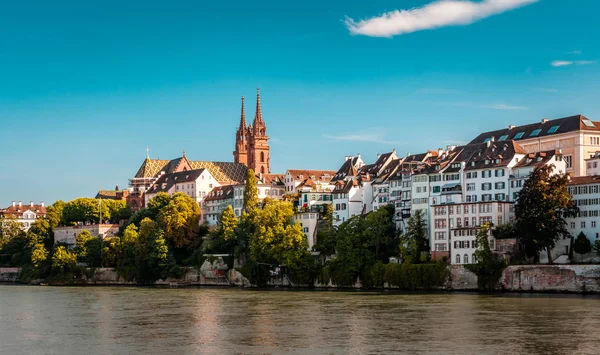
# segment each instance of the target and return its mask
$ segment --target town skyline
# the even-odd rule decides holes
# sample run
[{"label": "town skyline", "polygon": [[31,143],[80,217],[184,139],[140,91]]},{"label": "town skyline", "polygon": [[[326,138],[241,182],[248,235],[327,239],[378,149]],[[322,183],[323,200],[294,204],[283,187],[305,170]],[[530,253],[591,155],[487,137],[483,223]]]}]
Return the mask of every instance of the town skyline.
[{"label": "town skyline", "polygon": [[[29,12],[30,22],[14,23],[27,10],[14,4],[0,24],[7,52],[0,59],[0,73],[5,84],[0,89],[0,158],[5,163],[0,176],[0,200],[6,206],[13,200],[51,202],[95,195],[98,189],[124,188],[149,147],[151,158],[174,159],[186,151],[191,160],[231,161],[242,95],[248,99],[247,116],[254,116],[253,97],[256,86],[261,87],[263,114],[269,126],[272,173],[283,173],[288,169],[337,169],[345,156],[359,153],[370,163],[381,153],[397,149],[399,156],[469,142],[480,133],[515,125],[581,114],[597,122],[600,116],[600,106],[594,98],[600,76],[596,62],[600,54],[591,44],[600,31],[592,25],[595,4],[585,0],[576,5],[546,0],[522,1],[523,5],[455,27],[457,19],[447,19],[433,30],[394,34],[382,39],[346,26],[345,16],[357,23],[397,9],[425,8],[434,1],[412,1],[400,4],[386,1],[343,8],[332,4],[311,4],[322,11],[298,14],[283,21],[280,15],[291,15],[293,10],[267,3],[233,11],[231,25],[215,20],[203,23],[189,14],[208,10],[189,4],[176,9],[149,4],[146,11],[135,13],[133,8],[112,14],[110,3],[87,20],[59,16],[68,7],[62,4],[53,9],[42,4]],[[554,25],[559,15],[577,18],[578,27],[565,29]],[[91,9],[79,4],[70,11],[85,14]],[[218,5],[207,5],[212,13],[228,13]],[[63,25],[47,26],[58,18]],[[243,12],[260,15],[254,20]],[[240,35],[249,25],[253,32]],[[153,29],[147,25],[164,20]],[[171,28],[164,23],[180,24]],[[308,20],[314,27],[303,26]]]}]

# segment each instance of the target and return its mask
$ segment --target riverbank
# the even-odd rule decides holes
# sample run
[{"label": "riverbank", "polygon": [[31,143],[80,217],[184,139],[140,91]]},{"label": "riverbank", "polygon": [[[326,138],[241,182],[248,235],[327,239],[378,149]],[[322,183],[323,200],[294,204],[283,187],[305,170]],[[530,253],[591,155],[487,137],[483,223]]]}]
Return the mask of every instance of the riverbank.
[{"label": "riverbank", "polygon": [[[506,267],[495,289],[500,292],[574,293],[579,294],[600,293],[600,265],[522,265]],[[163,280],[158,280],[154,285],[174,287],[197,286],[254,287],[241,273],[235,270],[231,270],[220,276],[215,276],[194,268],[186,268],[181,278],[170,278]],[[127,285],[132,286],[137,284],[126,280],[118,274],[114,268],[95,268],[84,274],[81,279],[74,280],[48,281],[52,285]],[[435,289],[441,291],[478,291],[477,276],[465,267],[458,265],[449,265],[448,270],[448,276],[444,285]],[[330,282],[322,284],[306,285],[291,284],[288,278],[273,278],[267,285],[271,287],[297,288],[334,289],[361,289],[360,279],[353,287],[339,287]],[[40,284],[46,280],[19,280],[20,268],[0,268],[0,282]],[[383,284],[382,290],[401,290],[395,285]]]}]

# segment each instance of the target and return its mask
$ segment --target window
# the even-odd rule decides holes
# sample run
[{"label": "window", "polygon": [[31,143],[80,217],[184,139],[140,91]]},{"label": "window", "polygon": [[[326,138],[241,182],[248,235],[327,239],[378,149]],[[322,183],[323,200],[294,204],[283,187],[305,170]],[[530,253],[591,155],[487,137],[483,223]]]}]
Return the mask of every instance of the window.
[{"label": "window", "polygon": [[541,129],[537,129],[533,131],[530,135],[530,137],[533,137],[538,136],[541,131]]},{"label": "window", "polygon": [[508,137],[508,135],[504,135],[500,137],[499,140],[499,141],[503,141],[507,139]]},{"label": "window", "polygon": [[522,138],[524,134],[524,132],[520,132],[516,134],[514,138],[515,140],[518,139]]},{"label": "window", "polygon": [[548,133],[554,133],[558,130],[559,126],[558,125],[556,126],[551,127],[548,131]]},{"label": "window", "polygon": [[470,263],[468,262],[469,258],[468,260],[468,255],[466,254],[464,254],[464,263],[466,264]]},{"label": "window", "polygon": [[596,228],[596,221],[591,221],[591,226],[592,228]]},{"label": "window", "polygon": [[590,144],[593,145],[600,145],[600,137],[590,137]]},{"label": "window", "polygon": [[586,223],[587,222],[583,221],[581,223],[581,228],[586,228]]},{"label": "window", "polygon": [[500,190],[506,189],[505,188],[505,182],[496,182],[495,185],[495,189]]},{"label": "window", "polygon": [[432,191],[434,193],[439,193],[440,191],[440,186],[433,186]]},{"label": "window", "polygon": [[590,127],[595,127],[594,123],[589,120],[585,119],[582,119],[582,122],[585,126]]},{"label": "window", "polygon": [[475,183],[468,183],[467,186],[467,191],[474,191],[475,189]]},{"label": "window", "polygon": [[460,255],[458,254],[457,253],[456,258],[455,260],[456,264],[460,264]]},{"label": "window", "polygon": [[570,155],[565,155],[563,158],[566,164],[566,168],[568,169],[572,168],[572,156]]},{"label": "window", "polygon": [[486,138],[483,143],[486,143],[491,141],[491,138]]}]

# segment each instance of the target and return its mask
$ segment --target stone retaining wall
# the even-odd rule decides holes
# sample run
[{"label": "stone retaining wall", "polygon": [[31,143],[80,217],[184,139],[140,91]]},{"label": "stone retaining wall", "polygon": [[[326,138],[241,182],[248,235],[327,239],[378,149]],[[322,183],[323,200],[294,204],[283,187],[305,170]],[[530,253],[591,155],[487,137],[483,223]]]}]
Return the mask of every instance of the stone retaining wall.
[{"label": "stone retaining wall", "polygon": [[589,292],[600,293],[600,265],[524,265],[522,266],[509,266],[504,271],[500,282],[503,289],[507,291],[526,292],[547,292],[570,293],[585,293]]},{"label": "stone retaining wall", "polygon": [[18,279],[19,274],[21,269],[19,268],[0,268],[0,282],[16,282]]}]

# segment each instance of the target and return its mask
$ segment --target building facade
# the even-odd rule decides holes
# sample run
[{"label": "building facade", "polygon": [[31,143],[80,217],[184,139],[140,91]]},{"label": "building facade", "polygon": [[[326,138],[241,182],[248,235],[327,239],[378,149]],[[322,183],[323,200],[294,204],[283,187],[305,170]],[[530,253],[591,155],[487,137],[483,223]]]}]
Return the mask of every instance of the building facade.
[{"label": "building facade", "polygon": [[36,205],[32,200],[29,204],[23,204],[22,201],[18,201],[18,203],[13,200],[11,206],[4,208],[0,210],[0,219],[11,218],[21,224],[23,230],[28,231],[32,224],[38,219],[46,217],[46,209],[45,205],[43,201]]},{"label": "building facade", "polygon": [[267,129],[265,121],[263,120],[259,89],[257,89],[256,109],[253,124],[248,126],[246,122],[244,100],[242,96],[242,102],[240,122],[236,135],[235,149],[233,153],[235,163],[243,164],[254,171],[257,174],[270,174],[271,170],[270,165],[270,147],[268,142],[269,138],[267,134]]},{"label": "building facade", "polygon": [[119,224],[87,224],[89,225],[66,226],[54,228],[54,243],[60,243],[65,244],[70,247],[74,247],[76,243],[76,237],[85,230],[89,231],[93,237],[98,237],[102,239],[109,238],[116,236],[118,233],[120,226]]}]

